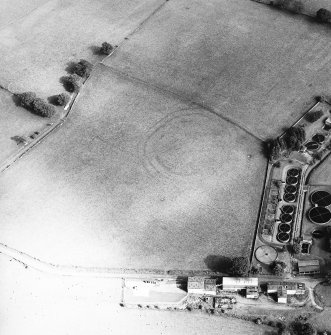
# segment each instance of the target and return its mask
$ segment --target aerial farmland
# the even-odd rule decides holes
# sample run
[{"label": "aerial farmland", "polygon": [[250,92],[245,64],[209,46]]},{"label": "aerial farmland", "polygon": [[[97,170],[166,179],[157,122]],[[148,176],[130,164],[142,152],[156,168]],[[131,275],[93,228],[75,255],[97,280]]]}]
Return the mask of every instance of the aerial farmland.
[{"label": "aerial farmland", "polygon": [[[226,271],[222,264],[235,257],[253,258],[253,249],[267,175],[269,140],[279,136],[315,104],[316,96],[330,97],[331,26],[317,22],[306,15],[296,14],[250,0],[99,0],[13,1],[5,1],[0,6],[0,175],[1,249],[10,248],[21,255],[26,271],[32,271],[23,257],[59,269],[86,269],[90,273],[126,273],[163,275],[211,273],[218,276]],[[91,71],[80,80],[78,88],[67,93],[67,101],[62,105],[55,103],[56,97],[67,89],[64,79],[75,74],[75,64],[81,60],[91,65]],[[55,104],[51,118],[36,115],[31,107],[21,103],[18,97],[23,92],[31,92],[48,104]],[[311,184],[330,184],[330,157],[311,176]],[[321,5],[309,0],[303,2],[307,11],[313,12]],[[111,52],[103,54],[100,47],[104,41],[111,43]],[[16,333],[8,310],[7,323],[4,328]],[[149,318],[145,311],[138,315],[132,310],[132,318]],[[180,325],[165,334],[184,333]],[[11,289],[8,275],[3,280],[3,286]],[[161,334],[164,329],[154,325],[154,334]],[[235,335],[235,320],[227,329]],[[252,334],[261,332],[251,324],[249,330]],[[111,312],[124,317],[125,312],[116,309]],[[34,288],[42,301],[45,292]],[[72,333],[82,329],[70,323]],[[207,319],[199,318],[199,327],[207,323]],[[47,277],[37,277],[47,286]],[[64,290],[63,283],[50,281]],[[20,293],[23,283],[16,281]],[[243,328],[242,321],[238,322],[238,331]],[[3,299],[11,299],[2,292]]]}]

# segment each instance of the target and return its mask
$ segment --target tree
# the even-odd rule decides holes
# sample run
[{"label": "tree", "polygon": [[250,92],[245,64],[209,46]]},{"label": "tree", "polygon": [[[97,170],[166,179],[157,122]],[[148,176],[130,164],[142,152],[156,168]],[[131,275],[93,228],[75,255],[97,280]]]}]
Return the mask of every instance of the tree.
[{"label": "tree", "polygon": [[274,262],[271,266],[271,267],[273,274],[277,276],[281,276],[283,274],[286,267],[286,264],[285,263],[280,261],[278,261]]},{"label": "tree", "polygon": [[292,335],[314,335],[316,332],[313,326],[309,323],[302,323],[297,321],[290,324],[290,328],[289,326]]},{"label": "tree", "polygon": [[316,121],[322,117],[324,113],[323,112],[322,110],[316,110],[318,111],[313,111],[307,114],[305,118],[308,122],[312,123]]},{"label": "tree", "polygon": [[18,98],[20,106],[21,106],[27,109],[33,113],[40,116],[45,117],[49,117],[53,116],[56,111],[54,107],[42,99],[38,98],[35,93],[31,92],[25,92],[20,94],[16,94],[17,98]]},{"label": "tree", "polygon": [[296,126],[288,129],[285,133],[283,137],[283,145],[285,145],[287,150],[291,151],[294,150],[296,151],[300,149],[304,141],[306,136],[304,128],[300,126]]},{"label": "tree", "polygon": [[62,94],[57,95],[55,99],[56,104],[60,106],[66,106],[70,99],[70,96],[69,95],[65,93],[60,93]]},{"label": "tree", "polygon": [[73,72],[79,76],[84,78],[88,78],[89,77],[93,67],[93,65],[89,62],[83,59],[80,60],[80,61],[73,66]]},{"label": "tree", "polygon": [[323,8],[320,8],[316,13],[316,17],[318,21],[325,23],[330,23],[331,21],[331,11],[328,10]]},{"label": "tree", "polygon": [[278,2],[278,6],[282,8],[292,12],[295,13],[299,13],[303,11],[303,5],[300,1],[296,0],[281,0]]},{"label": "tree", "polygon": [[39,98],[35,98],[32,103],[32,112],[43,117],[50,117],[54,115],[55,113],[55,107],[45,102],[43,99]]},{"label": "tree", "polygon": [[107,42],[103,42],[101,48],[100,47],[100,52],[105,55],[109,55],[113,50],[114,48],[111,44]]},{"label": "tree", "polygon": [[74,75],[67,76],[63,78],[63,82],[64,86],[67,91],[72,93],[74,92],[78,92],[80,88],[81,85],[79,79],[80,81],[80,77],[76,74],[72,74]]},{"label": "tree", "polygon": [[247,257],[236,257],[232,259],[230,271],[233,275],[239,276],[243,276],[248,274],[249,268],[249,261]]},{"label": "tree", "polygon": [[22,93],[16,94],[16,96],[20,105],[21,106],[27,109],[29,109],[32,107],[32,103],[35,98],[37,97],[35,93],[33,92],[26,92]]},{"label": "tree", "polygon": [[300,254],[301,252],[301,247],[300,243],[294,243],[292,247],[293,248],[293,252],[296,254]]}]

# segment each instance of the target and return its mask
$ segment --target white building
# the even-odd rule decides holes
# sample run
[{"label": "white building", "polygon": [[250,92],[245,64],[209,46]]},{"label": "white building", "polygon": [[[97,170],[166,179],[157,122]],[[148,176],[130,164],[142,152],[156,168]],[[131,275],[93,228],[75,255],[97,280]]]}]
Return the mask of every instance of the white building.
[{"label": "white building", "polygon": [[246,277],[223,277],[223,284],[222,286],[224,291],[237,291],[245,289],[247,289],[249,286],[252,290],[253,287],[258,288],[258,278]]}]

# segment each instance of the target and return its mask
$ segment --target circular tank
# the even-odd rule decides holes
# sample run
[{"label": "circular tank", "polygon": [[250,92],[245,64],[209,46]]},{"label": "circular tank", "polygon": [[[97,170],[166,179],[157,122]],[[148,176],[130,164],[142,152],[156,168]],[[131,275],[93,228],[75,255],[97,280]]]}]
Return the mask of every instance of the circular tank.
[{"label": "circular tank", "polygon": [[316,142],[309,142],[305,144],[306,148],[309,150],[317,150],[319,148],[319,144]]},{"label": "circular tank", "polygon": [[297,192],[297,188],[293,185],[286,185],[285,189],[285,193],[289,193],[294,194]]},{"label": "circular tank", "polygon": [[331,203],[331,195],[329,192],[323,191],[316,191],[312,193],[310,197],[312,204],[315,205],[317,204],[319,206],[326,207],[330,205]]},{"label": "circular tank", "polygon": [[321,134],[317,133],[319,134],[315,134],[312,138],[313,141],[319,143],[323,143],[325,140],[325,136]]},{"label": "circular tank", "polygon": [[258,247],[255,252],[255,256],[258,261],[265,264],[272,264],[277,258],[278,254],[275,248],[272,247],[267,245],[263,245],[259,247]]},{"label": "circular tank", "polygon": [[281,214],[280,218],[281,222],[286,223],[290,223],[294,220],[293,219],[292,215],[284,213],[282,214]]},{"label": "circular tank", "polygon": [[296,198],[294,194],[289,193],[285,193],[283,199],[285,200],[283,201],[290,202],[295,202]]},{"label": "circular tank", "polygon": [[277,240],[282,243],[287,243],[290,239],[290,234],[285,232],[281,232],[277,234]]},{"label": "circular tank", "polygon": [[327,208],[323,207],[312,207],[308,212],[308,216],[311,222],[318,224],[325,224],[329,222],[331,218],[331,213]]},{"label": "circular tank", "polygon": [[291,225],[290,225],[286,223],[281,223],[278,228],[278,231],[281,232],[289,233],[291,230]]},{"label": "circular tank", "polygon": [[294,212],[294,207],[289,205],[285,205],[281,207],[281,209],[282,213],[291,214],[295,213]]},{"label": "circular tank", "polygon": [[290,185],[297,185],[298,183],[298,178],[296,177],[288,176],[286,179],[286,183]]},{"label": "circular tank", "polygon": [[293,169],[289,169],[287,172],[287,176],[298,177],[300,173],[300,170],[295,168],[291,168]]}]

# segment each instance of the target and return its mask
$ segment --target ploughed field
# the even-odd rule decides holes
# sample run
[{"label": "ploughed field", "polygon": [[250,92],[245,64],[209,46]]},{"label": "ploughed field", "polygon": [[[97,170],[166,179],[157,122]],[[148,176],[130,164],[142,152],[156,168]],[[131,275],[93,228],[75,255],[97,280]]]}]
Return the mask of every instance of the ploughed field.
[{"label": "ploughed field", "polygon": [[207,269],[205,259],[212,255],[231,256],[248,255],[256,223],[264,177],[265,161],[261,153],[261,142],[217,115],[175,96],[126,77],[102,65],[98,65],[82,91],[67,122],[51,136],[8,170],[0,178],[2,191],[0,209],[2,214],[1,237],[2,242],[53,263],[124,268],[179,269]]}]

